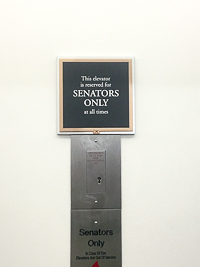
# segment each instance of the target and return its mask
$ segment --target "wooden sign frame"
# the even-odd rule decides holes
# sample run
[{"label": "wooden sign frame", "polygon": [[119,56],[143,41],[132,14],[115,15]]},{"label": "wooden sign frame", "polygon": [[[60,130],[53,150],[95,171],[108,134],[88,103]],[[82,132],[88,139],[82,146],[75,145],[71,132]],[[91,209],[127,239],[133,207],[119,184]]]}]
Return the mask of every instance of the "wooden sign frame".
[{"label": "wooden sign frame", "polygon": [[[58,83],[58,88],[57,92],[58,96],[58,134],[135,134],[134,103],[134,78],[133,74],[134,66],[134,58],[112,59],[75,59],[59,57],[57,59]],[[88,125],[86,126],[73,125],[73,121],[76,125],[77,118],[73,113],[77,113],[77,107],[75,112],[73,108],[76,105],[78,100],[83,100],[87,109],[89,104],[99,102],[100,107],[95,110],[96,107],[91,107],[90,111],[86,110],[80,113],[80,122],[89,119]],[[100,94],[105,94],[100,98],[93,100],[94,91]],[[109,106],[108,104],[113,103],[118,114],[115,115],[113,108],[109,110]],[[118,116],[120,106],[121,105],[122,110],[124,106],[124,114],[126,115]],[[103,105],[107,105],[107,110],[101,110]],[[96,112],[95,116],[87,114],[93,114],[88,112]],[[89,92],[93,95],[86,99]],[[110,127],[107,123],[109,117],[111,126]],[[101,118],[100,126],[98,124],[98,118]],[[107,99],[103,100],[104,95],[108,95]],[[104,113],[98,116],[96,114],[98,112]],[[112,113],[117,117],[111,117],[110,113]],[[81,114],[86,111],[87,116]],[[97,72],[94,77],[94,68]],[[118,122],[113,126],[114,120]],[[115,85],[112,85],[114,80],[116,80]],[[100,75],[97,73],[105,73],[104,75]],[[125,100],[121,101],[120,96],[122,100],[124,95]],[[73,111],[70,114],[70,106]],[[93,118],[96,118],[94,126]],[[69,126],[63,125],[68,123],[69,119]],[[128,121],[124,127],[124,121]],[[100,88],[93,86],[103,86]],[[116,89],[119,85],[120,89],[116,90]],[[80,77],[79,81],[76,77]],[[84,86],[92,86],[86,88]],[[109,116],[105,114],[109,112]],[[87,71],[81,71],[82,69]],[[90,69],[92,74],[90,75]],[[104,120],[106,125],[104,126]]]}]

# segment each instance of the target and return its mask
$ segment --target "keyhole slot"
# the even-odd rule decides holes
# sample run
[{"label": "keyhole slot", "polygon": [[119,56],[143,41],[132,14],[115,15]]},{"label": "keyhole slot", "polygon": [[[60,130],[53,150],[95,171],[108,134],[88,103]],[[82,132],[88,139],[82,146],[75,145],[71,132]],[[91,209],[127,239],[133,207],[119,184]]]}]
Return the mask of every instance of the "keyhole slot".
[{"label": "keyhole slot", "polygon": [[99,176],[97,179],[99,186],[101,184],[102,180],[101,176],[100,178]]}]

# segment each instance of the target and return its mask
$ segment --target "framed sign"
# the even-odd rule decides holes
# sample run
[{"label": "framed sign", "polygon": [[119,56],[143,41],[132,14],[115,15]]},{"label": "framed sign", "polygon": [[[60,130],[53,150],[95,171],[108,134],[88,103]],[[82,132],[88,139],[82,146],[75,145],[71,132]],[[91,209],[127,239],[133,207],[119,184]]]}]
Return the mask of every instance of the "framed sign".
[{"label": "framed sign", "polygon": [[82,133],[89,134],[98,133],[103,134],[121,134],[134,134],[135,132],[133,110],[134,110],[133,103],[133,59],[76,59],[58,58],[58,134],[78,134]]}]

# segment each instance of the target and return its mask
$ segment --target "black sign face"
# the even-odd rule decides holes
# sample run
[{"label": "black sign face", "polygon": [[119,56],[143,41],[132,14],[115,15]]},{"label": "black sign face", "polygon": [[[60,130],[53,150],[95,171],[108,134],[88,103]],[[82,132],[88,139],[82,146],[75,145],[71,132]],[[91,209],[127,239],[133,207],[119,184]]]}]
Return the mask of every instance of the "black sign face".
[{"label": "black sign face", "polygon": [[132,59],[126,59],[113,60],[109,59],[85,60],[59,59],[59,68],[60,112],[60,132],[71,132],[82,131],[91,132],[128,131],[133,131],[132,100]]}]

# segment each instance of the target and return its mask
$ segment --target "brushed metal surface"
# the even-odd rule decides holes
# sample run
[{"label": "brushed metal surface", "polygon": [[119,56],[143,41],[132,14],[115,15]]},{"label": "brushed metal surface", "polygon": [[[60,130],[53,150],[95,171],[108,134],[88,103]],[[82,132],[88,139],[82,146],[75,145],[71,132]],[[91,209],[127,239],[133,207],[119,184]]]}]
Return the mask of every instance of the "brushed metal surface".
[{"label": "brushed metal surface", "polygon": [[90,267],[94,266],[105,267],[121,267],[121,210],[102,210],[73,210],[71,213],[71,267]]},{"label": "brushed metal surface", "polygon": [[87,161],[86,168],[86,189],[87,193],[106,193],[106,175],[105,171],[106,163],[106,151],[104,150],[90,150],[86,152],[86,163]]},{"label": "brushed metal surface", "polygon": [[[121,209],[121,135],[72,135],[71,138],[71,210],[80,209]],[[90,156],[88,154],[93,151],[93,157],[96,153],[100,152],[102,156],[100,157],[103,161],[97,163],[96,168],[89,160]],[[102,178],[100,186],[98,183],[98,177]]]}]

